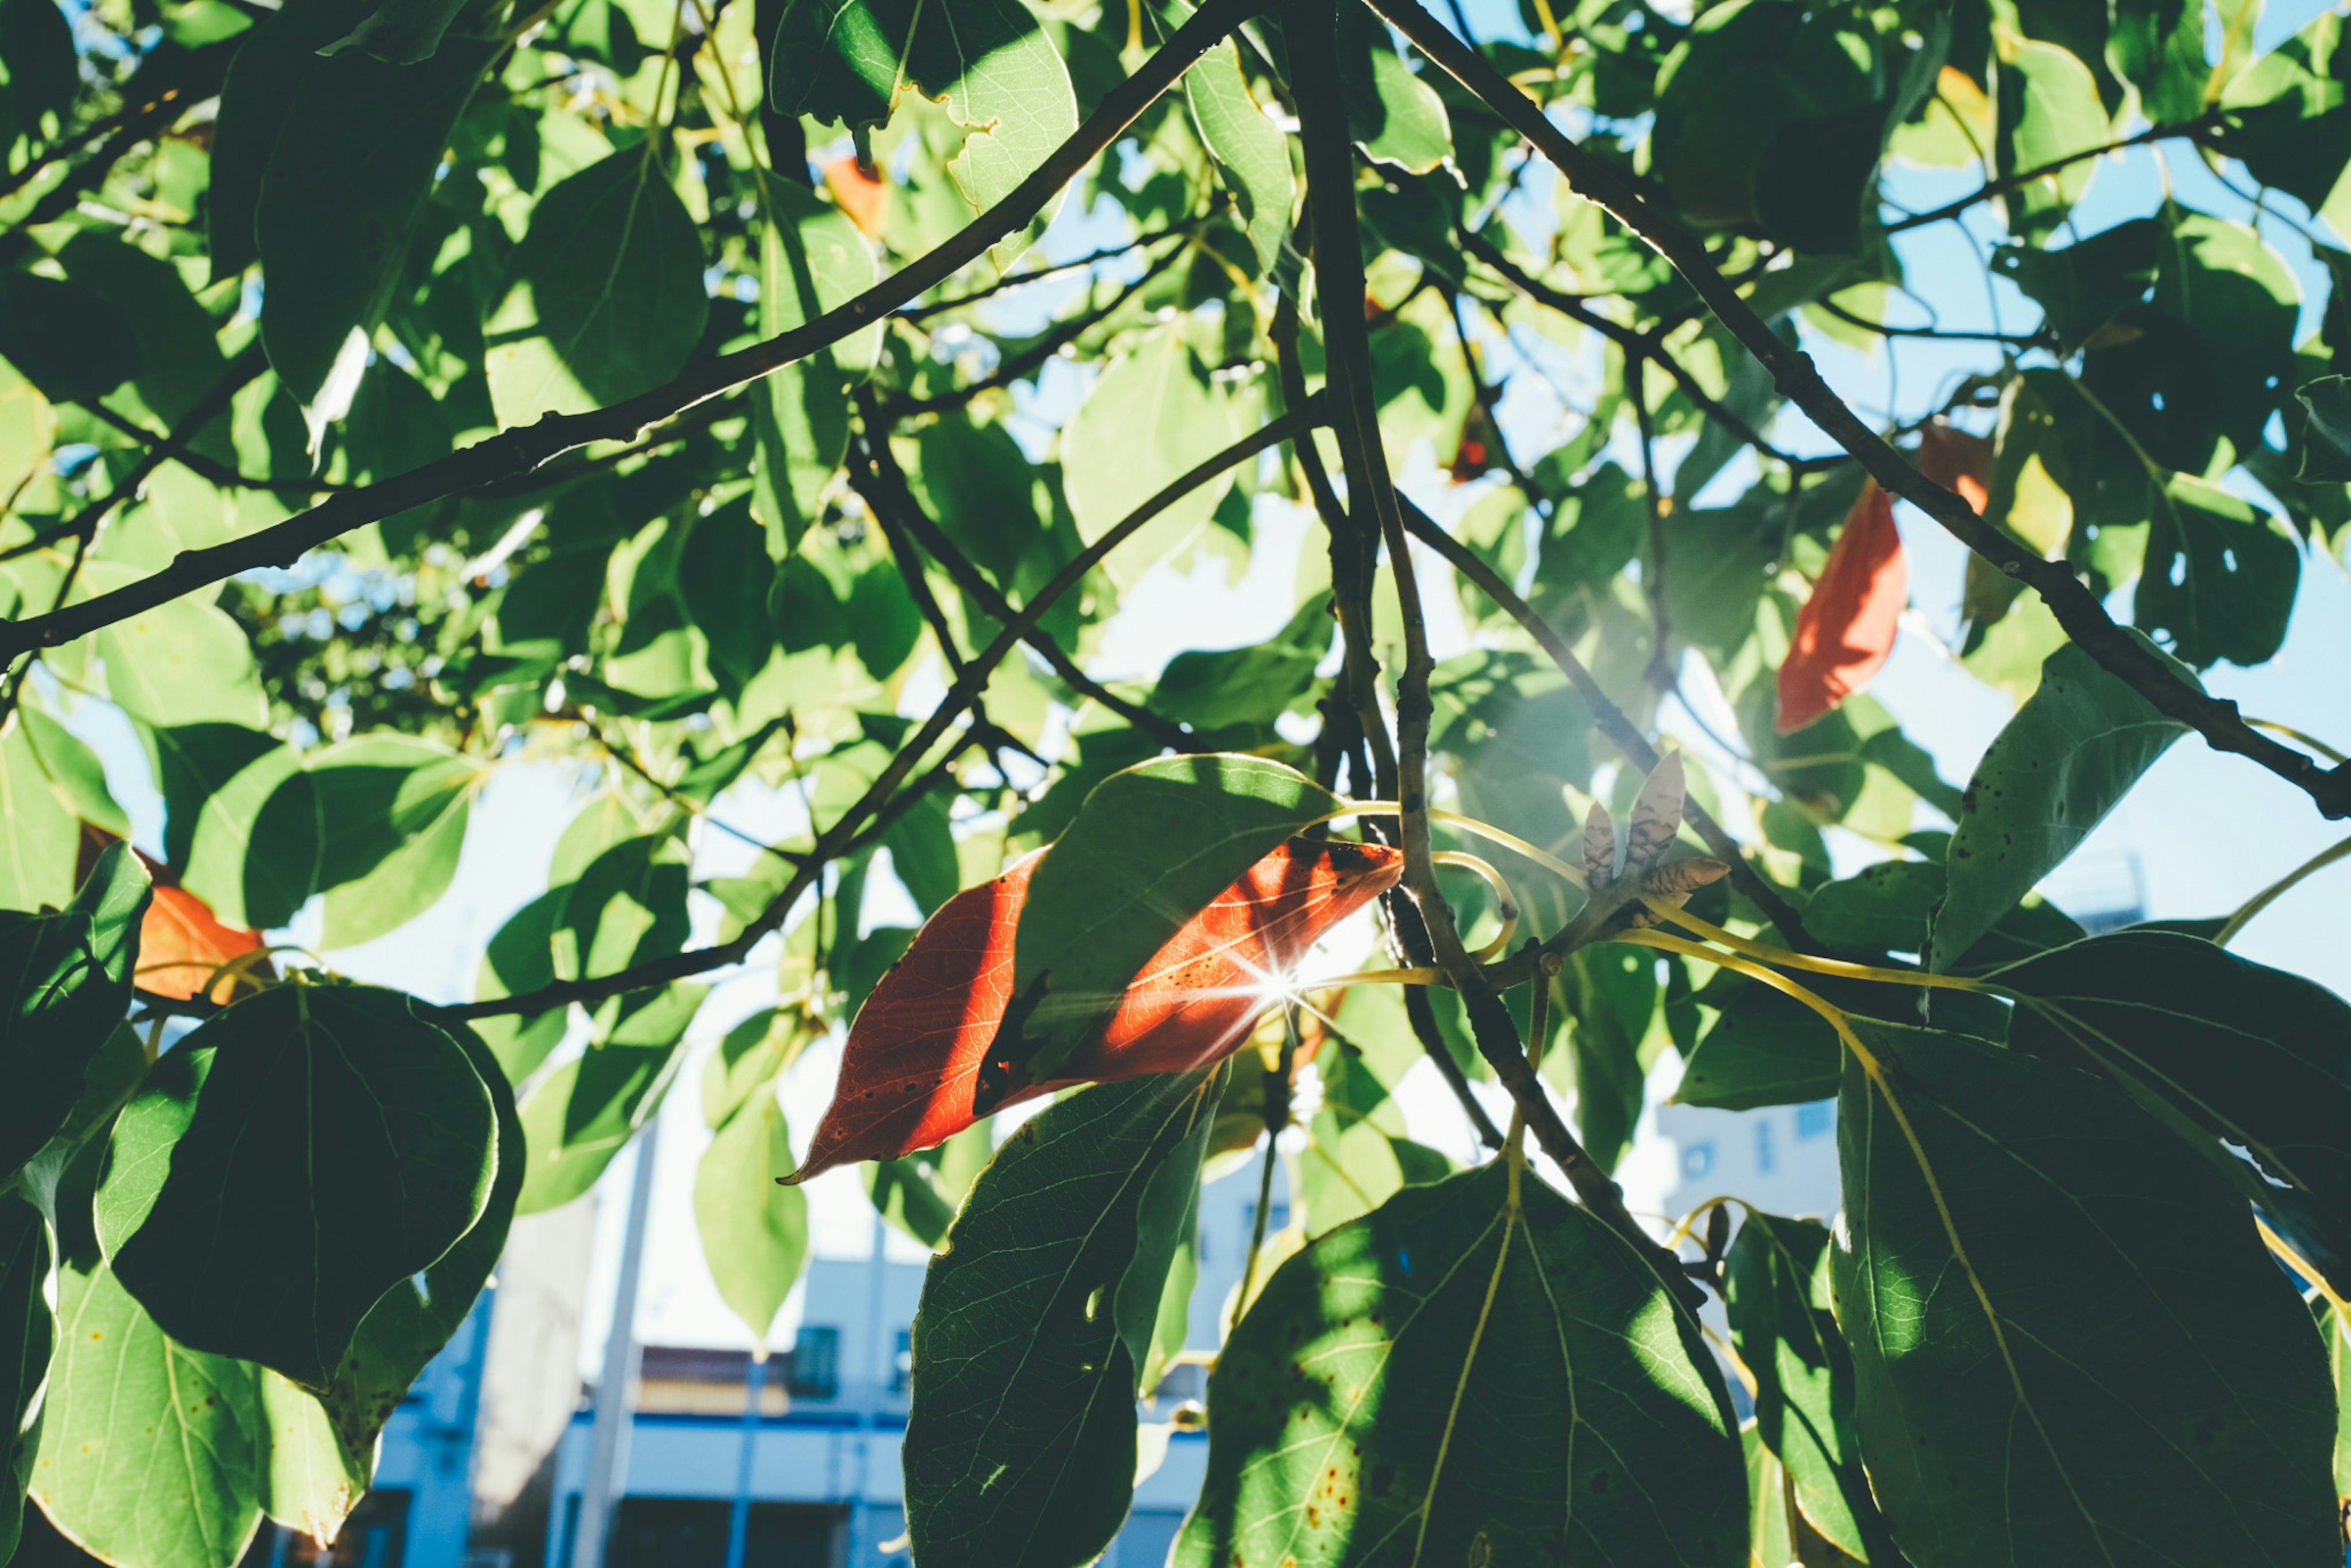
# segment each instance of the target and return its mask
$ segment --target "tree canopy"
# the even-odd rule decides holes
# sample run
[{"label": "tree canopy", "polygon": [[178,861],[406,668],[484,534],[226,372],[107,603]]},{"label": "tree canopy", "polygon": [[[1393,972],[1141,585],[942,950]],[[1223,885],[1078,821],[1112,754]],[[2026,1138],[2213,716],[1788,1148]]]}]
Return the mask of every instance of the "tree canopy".
[{"label": "tree canopy", "polygon": [[[914,1332],[906,1515],[919,1568],[1079,1568],[1118,1531],[1136,1474],[1138,1406],[1186,1342],[1199,1183],[1251,1160],[1297,1200],[1254,1238],[1207,1386],[1208,1479],[1172,1558],[1184,1568],[1411,1563],[2315,1563],[2340,1560],[2351,1257],[2351,1004],[2229,944],[2331,849],[2240,910],[2093,936],[2034,891],[2176,743],[2231,753],[2324,821],[2351,816],[2351,763],[2205,686],[2285,648],[2302,574],[2351,529],[2351,53],[2334,11],[2281,28],[2254,0],[1532,0],[1437,16],[1413,0],[0,0],[0,1343],[16,1484],[0,1491],[0,1558],[31,1500],[75,1542],[125,1568],[229,1568],[266,1517],[329,1540],[368,1486],[384,1419],[480,1294],[514,1219],[583,1196],[693,1067],[711,1132],[694,1204],[714,1282],[762,1345],[806,1258],[804,1176],[855,1161],[883,1217],[936,1251]],[[1710,1201],[1665,1234],[1639,1222],[1612,1179],[1668,1052],[1688,1104],[1836,1103],[1844,1213],[1832,1224]],[[584,801],[486,952],[362,985],[321,957],[432,919],[491,779],[509,766],[559,770]],[[1261,643],[1185,650],[1144,679],[1102,659],[1112,625],[1186,570],[1238,572],[1307,523],[1292,618]],[[1933,643],[2014,711],[1964,782],[1867,690],[1900,635]],[[1467,1167],[1408,1135],[1402,1082],[1425,1059],[1483,1145]],[[778,1082],[825,1039],[846,1051],[823,1126],[787,1127]],[[1959,610],[1913,597],[1905,532],[1966,547]],[[716,982],[772,974],[766,1005],[688,1038]]]}]

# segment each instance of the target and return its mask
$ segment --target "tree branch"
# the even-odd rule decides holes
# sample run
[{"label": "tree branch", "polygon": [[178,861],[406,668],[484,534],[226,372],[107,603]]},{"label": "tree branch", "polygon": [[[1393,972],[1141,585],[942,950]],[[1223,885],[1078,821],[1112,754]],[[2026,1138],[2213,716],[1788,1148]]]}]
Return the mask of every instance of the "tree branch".
[{"label": "tree branch", "polygon": [[997,281],[952,298],[914,306],[897,313],[903,320],[916,321],[978,303],[984,299],[1063,274],[1085,268],[1147,248],[1165,239],[1188,235],[1196,229],[1203,220],[1196,217],[1153,231],[1119,245],[1103,247],[1081,256],[1001,277]]},{"label": "tree branch", "polygon": [[1970,194],[1927,212],[1909,214],[1883,227],[1889,235],[1953,218],[1986,200],[2017,190],[2077,163],[2137,146],[2175,138],[2199,136],[2215,127],[2217,115],[2206,115],[2187,122],[2151,126],[2138,133],[1990,180]]},{"label": "tree branch", "polygon": [[[908,535],[944,567],[961,592],[998,625],[1010,623],[1016,615],[1008,601],[948,538],[915,498],[888,445],[888,426],[870,393],[861,391],[860,406],[867,426],[861,444],[867,472],[861,476],[852,471],[852,484],[877,515]],[[1026,640],[1067,685],[1173,749],[1186,753],[1198,748],[1190,731],[1115,694],[1090,676],[1042,627],[1032,630]]]},{"label": "tree branch", "polygon": [[1846,406],[1823,382],[1809,356],[1781,340],[1714,266],[1694,236],[1563,132],[1479,54],[1449,33],[1415,0],[1365,1],[1547,156],[1577,193],[1597,202],[1637,233],[1670,263],[1739,340],[1772,373],[1776,387],[1889,492],[1913,504],[1974,551],[2039,593],[2066,633],[2101,665],[2167,716],[2199,732],[2214,748],[2244,756],[2306,792],[2325,818],[2351,817],[2351,770],[2325,768],[2247,726],[2232,701],[2213,697],[2179,677],[2154,647],[2120,628],[2065,561],[2044,559],[1981,519],[1963,498],[1926,478]]},{"label": "tree branch", "polygon": [[985,650],[973,656],[914,737],[903,747],[858,800],[816,838],[784,887],[760,914],[729,942],[656,959],[605,976],[561,982],[520,995],[437,1009],[435,1015],[457,1020],[493,1016],[540,1013],[551,1009],[663,985],[743,961],[760,939],[781,926],[796,901],[816,883],[825,865],[863,841],[858,830],[864,819],[881,810],[914,767],[962,716],[978,702],[997,664],[1034,629],[1053,603],[1081,582],[1112,550],[1186,494],[1269,448],[1309,432],[1322,418],[1322,402],[1316,400],[1280,417],[1201,463],[1150,497],[1072,559],[1022,606]]},{"label": "tree branch", "polygon": [[[1410,551],[1379,432],[1368,334],[1357,302],[1366,296],[1353,201],[1353,171],[1343,101],[1332,73],[1306,69],[1293,80],[1312,210],[1317,291],[1329,364],[1332,419],[1354,504],[1376,521],[1386,544],[1407,649],[1398,685],[1398,799],[1407,885],[1426,925],[1433,953],[1462,997],[1476,1042],[1579,1197],[1646,1258],[1658,1250],[1624,1207],[1621,1192],[1580,1147],[1534,1072],[1510,1013],[1465,948],[1437,881],[1428,808],[1426,771],[1432,664]],[[1293,57],[1337,57],[1335,0],[1283,0],[1283,17]],[[1679,1290],[1679,1271],[1658,1267],[1661,1280]]]},{"label": "tree branch", "polygon": [[563,454],[597,442],[632,442],[648,427],[839,341],[921,297],[1024,225],[1210,47],[1263,5],[1263,0],[1208,0],[1132,76],[1110,91],[1082,124],[1008,196],[940,246],[855,298],[790,331],[695,366],[665,385],[611,406],[576,414],[549,414],[532,425],[509,430],[400,476],[335,497],[291,518],[219,546],[181,553],[168,568],[137,582],[47,614],[0,624],[0,662],[67,642],[242,571],[291,563],[308,549],[358,528],[464,491],[528,473]]}]

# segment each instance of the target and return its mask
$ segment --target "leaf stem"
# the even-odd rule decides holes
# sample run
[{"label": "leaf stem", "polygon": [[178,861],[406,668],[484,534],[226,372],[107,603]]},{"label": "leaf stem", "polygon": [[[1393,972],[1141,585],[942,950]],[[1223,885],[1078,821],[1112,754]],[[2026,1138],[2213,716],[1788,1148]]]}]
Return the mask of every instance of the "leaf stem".
[{"label": "leaf stem", "polygon": [[2278,898],[2314,873],[2351,854],[2351,837],[2323,850],[2252,896],[2229,917],[2213,937],[2214,944],[2225,947],[2241,929]]},{"label": "leaf stem", "polygon": [[2005,988],[1967,977],[1868,966],[1792,952],[1754,942],[1694,915],[1667,901],[1649,895],[1642,900],[1660,919],[1672,922],[1732,951],[1761,962],[1847,978],[1928,988],[1944,988],[2001,996],[2012,995]]}]

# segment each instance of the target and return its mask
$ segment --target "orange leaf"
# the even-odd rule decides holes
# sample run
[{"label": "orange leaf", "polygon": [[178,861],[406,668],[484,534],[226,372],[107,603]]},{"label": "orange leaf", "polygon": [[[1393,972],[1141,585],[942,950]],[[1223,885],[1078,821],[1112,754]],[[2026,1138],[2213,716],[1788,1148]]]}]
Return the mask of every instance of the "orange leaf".
[{"label": "orange leaf", "polygon": [[[149,909],[142,920],[137,973],[138,987],[155,995],[180,999],[194,999],[217,967],[262,947],[264,940],[259,932],[225,926],[203,900],[176,886],[166,885],[159,875]],[[233,998],[234,982],[225,977],[213,988],[212,1000],[225,1003]]]},{"label": "orange leaf", "polygon": [[1812,593],[1799,613],[1790,651],[1778,672],[1778,732],[1783,736],[1811,724],[1861,689],[1886,661],[1894,644],[1899,615],[1907,601],[1907,567],[1889,496],[1873,481],[1865,482]]},{"label": "orange leaf", "polygon": [[[793,1183],[850,1161],[892,1159],[936,1144],[974,1124],[973,1100],[981,1068],[1011,998],[1015,936],[1029,879],[1043,852],[1039,851],[987,883],[958,894],[932,915],[904,956],[872,991],[852,1027],[835,1093]],[[1293,839],[1265,857],[1172,937],[1130,985],[1114,1015],[1072,1058],[1067,1078],[1017,1087],[1002,1103],[1010,1104],[1078,1082],[1184,1071],[1216,1061],[1240,1045],[1278,993],[1267,981],[1301,956],[1331,926],[1400,880],[1402,855],[1380,845]]]},{"label": "orange leaf", "polygon": [[1924,427],[1916,463],[1922,476],[1959,494],[1980,516],[1988,500],[1991,450],[1989,441],[1938,423]]},{"label": "orange leaf", "polygon": [[888,185],[876,173],[860,163],[854,156],[845,156],[827,165],[823,172],[824,182],[839,207],[868,238],[880,239],[886,214]]},{"label": "orange leaf", "polygon": [[[142,920],[135,980],[137,988],[152,995],[183,1000],[194,999],[210,974],[221,965],[264,946],[261,933],[224,925],[203,900],[179,887],[176,872],[133,848],[153,883],[153,897]],[[77,881],[86,880],[99,853],[120,840],[105,830],[83,821],[78,851]],[[225,1004],[233,998],[234,984],[225,978],[214,988],[212,999]],[[270,974],[266,958],[255,965],[255,973]]]}]

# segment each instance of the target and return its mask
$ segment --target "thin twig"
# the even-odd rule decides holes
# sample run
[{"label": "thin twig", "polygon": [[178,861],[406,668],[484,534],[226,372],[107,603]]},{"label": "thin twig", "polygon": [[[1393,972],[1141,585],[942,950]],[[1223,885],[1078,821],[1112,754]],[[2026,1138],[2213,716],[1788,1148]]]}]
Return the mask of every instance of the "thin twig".
[{"label": "thin twig", "polygon": [[1087,268],[1149,247],[1162,240],[1193,232],[1205,220],[1196,217],[1147,233],[1119,245],[1104,247],[1069,260],[1008,276],[961,296],[912,307],[899,313],[901,320],[916,321],[978,303],[989,298],[1072,271]]},{"label": "thin twig", "polygon": [[816,838],[784,888],[733,940],[711,947],[693,949],[599,977],[557,983],[528,993],[436,1009],[441,1015],[460,1020],[489,1016],[539,1013],[561,1006],[653,988],[743,961],[761,938],[780,927],[793,904],[817,882],[826,865],[862,842],[858,824],[880,810],[909,772],[962,716],[978,703],[995,668],[1061,599],[1086,577],[1110,552],[1180,498],[1268,448],[1309,432],[1322,415],[1320,400],[1283,415],[1194,467],[1153,496],[1069,562],[1020,609],[986,649],[976,654],[912,738],[903,746],[860,798]]},{"label": "thin twig", "polygon": [[[1010,622],[1016,614],[1008,601],[955,544],[914,497],[888,445],[887,423],[870,394],[861,392],[861,411],[866,422],[866,434],[860,446],[866,472],[852,475],[852,482],[879,518],[887,516],[945,568],[961,592],[998,625]],[[1026,639],[1066,684],[1174,750],[1186,753],[1199,748],[1188,729],[1115,694],[1086,674],[1050,633],[1040,627]]]},{"label": "thin twig", "polygon": [[2044,559],[1979,517],[1965,499],[1926,478],[1829,389],[1808,355],[1781,340],[1714,265],[1700,243],[1674,218],[1649,203],[1612,167],[1569,137],[1477,52],[1453,37],[1416,0],[1366,0],[1374,9],[1552,161],[1575,192],[1596,202],[1637,233],[1674,267],[1715,315],[1772,375],[1776,388],[1891,493],[1909,501],[1978,554],[2039,593],[2068,636],[2099,664],[2167,716],[2199,732],[2214,748],[2244,756],[2304,790],[2328,819],[2351,816],[2351,769],[2325,768],[2249,727],[2232,701],[2210,696],[2181,675],[2153,646],[2119,627],[2067,561]]},{"label": "thin twig", "polygon": [[1986,182],[1973,193],[1929,211],[1908,214],[1883,227],[1886,234],[1899,233],[1959,216],[1982,202],[2019,189],[2077,163],[2141,145],[2176,138],[2199,136],[2217,125],[2217,116],[2208,115],[2186,122],[2151,126],[2133,135],[2078,152]]},{"label": "thin twig", "polygon": [[415,507],[531,472],[563,454],[597,442],[631,443],[650,427],[852,335],[924,295],[1023,225],[1212,47],[1261,6],[1262,0],[1207,0],[1135,73],[1107,93],[1086,120],[1007,196],[943,244],[850,301],[793,329],[740,350],[697,364],[667,384],[618,403],[576,414],[549,414],[530,426],[509,430],[392,479],[334,497],[304,513],[222,545],[181,553],[168,568],[124,587],[46,615],[0,624],[0,663],[37,648],[59,644],[250,569],[288,565],[316,545]]},{"label": "thin twig", "polygon": [[1650,609],[1653,644],[1646,677],[1661,696],[1677,685],[1669,650],[1671,625],[1667,601],[1667,553],[1664,499],[1660,492],[1655,454],[1655,433],[1646,398],[1646,375],[1638,361],[1628,362],[1626,381],[1635,416],[1642,470],[1648,555],[1643,570],[1643,590]]}]

